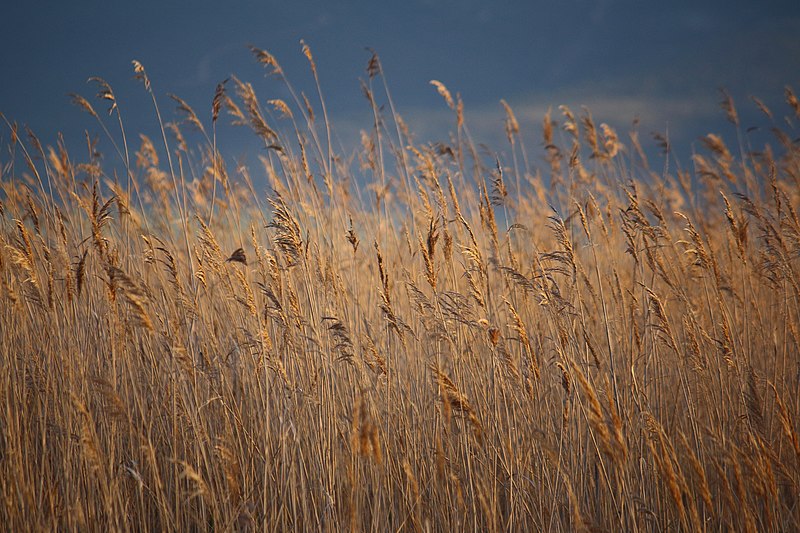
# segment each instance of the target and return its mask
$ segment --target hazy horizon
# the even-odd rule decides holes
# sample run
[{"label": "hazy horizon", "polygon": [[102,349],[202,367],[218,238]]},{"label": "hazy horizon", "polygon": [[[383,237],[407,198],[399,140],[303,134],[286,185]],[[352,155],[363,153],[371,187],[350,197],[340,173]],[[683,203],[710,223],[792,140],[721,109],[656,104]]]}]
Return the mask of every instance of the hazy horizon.
[{"label": "hazy horizon", "polygon": [[[718,106],[722,87],[735,98],[744,127],[766,125],[749,96],[757,96],[783,116],[783,87],[800,83],[800,4],[774,1],[765,6],[749,2],[682,2],[644,5],[634,1],[562,2],[554,5],[522,2],[485,3],[417,0],[397,7],[360,2],[294,4],[274,2],[194,3],[190,9],[153,2],[109,6],[100,2],[50,6],[16,4],[6,7],[0,67],[12,82],[0,85],[0,110],[9,120],[28,125],[46,145],[56,144],[57,132],[63,132],[70,147],[85,146],[83,131],[100,132],[93,119],[71,104],[68,93],[79,93],[103,109],[87,79],[96,75],[108,81],[116,92],[128,133],[157,133],[157,122],[148,97],[133,77],[131,59],[140,60],[147,69],[166,121],[179,119],[167,94],[175,93],[192,105],[202,120],[208,122],[215,85],[232,74],[253,83],[260,100],[289,97],[279,81],[267,78],[246,47],[251,44],[275,54],[293,84],[316,101],[314,85],[298,40],[304,39],[313,50],[334,130],[349,151],[357,148],[358,129],[371,127],[371,113],[359,87],[372,48],[380,55],[396,107],[418,137],[445,141],[454,119],[428,81],[436,78],[464,99],[467,121],[476,140],[503,150],[503,111],[499,101],[503,98],[514,108],[531,149],[539,143],[541,118],[549,107],[559,119],[557,105],[588,106],[598,122],[609,121],[624,135],[637,118],[646,144],[651,131],[668,132],[683,162],[698,138],[712,130],[733,136]],[[251,158],[260,151],[258,139],[243,130],[222,129],[219,140],[225,156]],[[100,151],[111,151],[101,139]]]}]

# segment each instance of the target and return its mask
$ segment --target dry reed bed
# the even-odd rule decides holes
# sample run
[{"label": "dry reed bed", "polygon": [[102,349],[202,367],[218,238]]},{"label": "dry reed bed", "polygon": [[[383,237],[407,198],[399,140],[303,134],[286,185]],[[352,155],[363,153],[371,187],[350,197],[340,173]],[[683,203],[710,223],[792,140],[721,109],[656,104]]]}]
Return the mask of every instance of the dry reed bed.
[{"label": "dry reed bed", "polygon": [[[729,149],[718,135],[708,135],[691,171],[651,171],[634,132],[624,144],[612,129],[562,107],[558,123],[548,114],[543,123],[544,178],[529,166],[522,130],[506,102],[507,157],[489,165],[471,139],[460,99],[433,81],[455,117],[450,143],[418,144],[395,110],[376,55],[370,60],[364,90],[375,119],[352,154],[334,152],[322,92],[311,98],[295,90],[272,55],[253,48],[257,60],[293,94],[294,101],[260,103],[251,85],[234,79],[218,86],[207,125],[186,102],[176,97],[181,123],[162,124],[164,143],[141,136],[134,154],[111,86],[97,79],[100,101],[111,105],[109,122],[82,96],[74,101],[100,122],[122,173],[105,173],[96,155],[79,164],[61,145],[51,148],[7,122],[12,138],[3,159],[0,245],[0,518],[10,530],[490,530],[794,530],[800,526],[798,305],[800,156],[792,124],[800,119],[800,104],[788,88],[786,132],[775,129],[775,147]],[[233,169],[216,150],[216,123],[227,116],[252,128],[264,142],[262,162],[270,193],[254,188],[247,169]],[[200,148],[189,150],[182,131],[187,124],[200,133]],[[728,96],[722,104],[737,133],[742,126]],[[159,105],[143,66],[135,62],[136,74]],[[778,117],[756,100],[773,125]],[[312,51],[303,46],[316,79]]]}]

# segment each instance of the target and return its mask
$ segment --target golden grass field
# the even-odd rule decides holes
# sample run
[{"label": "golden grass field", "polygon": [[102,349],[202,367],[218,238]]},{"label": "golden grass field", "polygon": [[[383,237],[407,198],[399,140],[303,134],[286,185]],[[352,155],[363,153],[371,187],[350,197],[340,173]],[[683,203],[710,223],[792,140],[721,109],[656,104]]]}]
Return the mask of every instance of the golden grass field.
[{"label": "golden grass field", "polygon": [[[507,140],[496,161],[470,135],[461,100],[439,82],[431,82],[453,114],[449,143],[419,143],[396,111],[376,56],[370,61],[363,89],[375,120],[363,128],[360,145],[336,151],[319,81],[307,97],[294,88],[270,53],[254,49],[256,60],[293,95],[291,101],[259,100],[252,86],[235,78],[219,86],[207,112],[197,113],[177,97],[179,124],[155,118],[165,135],[153,139],[125,130],[124,107],[108,84],[98,79],[99,101],[73,97],[101,131],[105,155],[68,154],[62,143],[51,148],[7,119],[0,197],[0,517],[1,529],[80,531],[795,531],[800,527],[800,351],[800,147],[797,143],[800,103],[787,87],[784,108],[770,110],[757,100],[767,130],[773,128],[770,146],[749,146],[732,99],[726,96],[721,109],[738,135],[729,140],[709,133],[693,160],[650,168],[636,132],[621,134],[563,106],[542,119],[542,131],[523,131],[505,101]],[[216,151],[216,125],[232,120],[250,127],[263,142],[260,168],[243,168]],[[158,100],[142,65],[134,62],[135,73],[162,116],[174,102]],[[187,148],[187,127],[200,142]],[[314,56],[304,47],[315,80]],[[670,161],[669,139],[659,138]]]}]

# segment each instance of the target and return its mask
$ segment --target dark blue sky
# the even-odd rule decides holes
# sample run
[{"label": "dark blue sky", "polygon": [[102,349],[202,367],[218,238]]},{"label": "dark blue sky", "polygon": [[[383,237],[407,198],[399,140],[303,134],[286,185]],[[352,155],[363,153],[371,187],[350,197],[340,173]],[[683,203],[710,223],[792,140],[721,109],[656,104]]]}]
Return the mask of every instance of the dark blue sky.
[{"label": "dark blue sky", "polygon": [[[314,94],[307,62],[299,50],[302,37],[312,49],[335,128],[344,140],[370,125],[369,108],[359,88],[371,47],[379,53],[397,107],[420,137],[444,138],[453,118],[428,80],[440,80],[464,98],[468,123],[476,140],[497,143],[503,139],[502,97],[514,107],[531,146],[540,139],[539,126],[545,109],[561,104],[590,106],[597,121],[611,121],[623,136],[634,117],[640,117],[643,133],[669,128],[673,141],[687,152],[699,135],[725,127],[717,90],[725,86],[736,100],[746,128],[749,120],[765,125],[747,96],[756,95],[773,107],[778,118],[788,113],[782,102],[785,84],[800,92],[800,1],[649,2],[641,0],[484,1],[472,0],[412,0],[392,2],[268,1],[222,0],[167,3],[147,0],[126,3],[77,0],[73,2],[6,2],[0,18],[0,111],[12,120],[29,125],[46,144],[53,144],[60,130],[74,143],[81,143],[84,129],[98,130],[90,118],[72,105],[66,93],[77,92],[92,100],[96,89],[85,82],[91,75],[105,78],[116,91],[130,133],[155,130],[155,118],[141,85],[132,79],[131,59],[144,63],[167,119],[174,119],[174,106],[165,93],[176,93],[190,103],[204,120],[208,120],[215,84],[233,73],[245,81],[252,81],[261,100],[287,96],[277,80],[267,78],[245,47],[250,44],[273,52],[297,88]],[[238,132],[230,132],[224,141],[235,156],[259,149],[246,143]],[[5,128],[0,140],[8,141]]]}]

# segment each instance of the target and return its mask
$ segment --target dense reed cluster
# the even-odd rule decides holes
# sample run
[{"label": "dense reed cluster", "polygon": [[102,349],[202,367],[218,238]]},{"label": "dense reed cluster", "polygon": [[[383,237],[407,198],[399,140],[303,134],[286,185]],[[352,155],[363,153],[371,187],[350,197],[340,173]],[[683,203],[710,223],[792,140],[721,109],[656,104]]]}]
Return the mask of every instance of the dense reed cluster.
[{"label": "dense reed cluster", "polygon": [[[541,132],[525,131],[505,101],[507,144],[490,153],[472,139],[460,97],[432,81],[453,114],[453,132],[447,142],[418,142],[395,109],[377,55],[370,59],[362,89],[374,117],[350,151],[337,150],[311,49],[302,45],[316,83],[312,97],[295,89],[272,54],[253,48],[255,58],[292,99],[260,101],[252,84],[233,78],[219,85],[206,113],[198,113],[176,96],[178,122],[162,122],[163,107],[142,64],[134,62],[135,74],[151,96],[162,137],[131,136],[111,85],[97,78],[98,103],[75,94],[73,101],[96,121],[106,157],[90,139],[88,156],[79,158],[6,120],[9,143],[0,159],[0,521],[8,530],[425,531],[787,531],[800,529],[800,338],[800,147],[797,142],[800,103],[787,87],[785,110],[773,111],[754,98],[774,136],[765,146],[753,147],[727,94],[722,107],[738,136],[730,148],[721,136],[709,134],[686,171],[673,161],[668,138],[659,137],[667,165],[652,171],[636,130],[625,136],[564,105],[544,117]],[[250,128],[263,143],[259,168],[231,164],[217,149],[217,125],[227,120]]]}]

